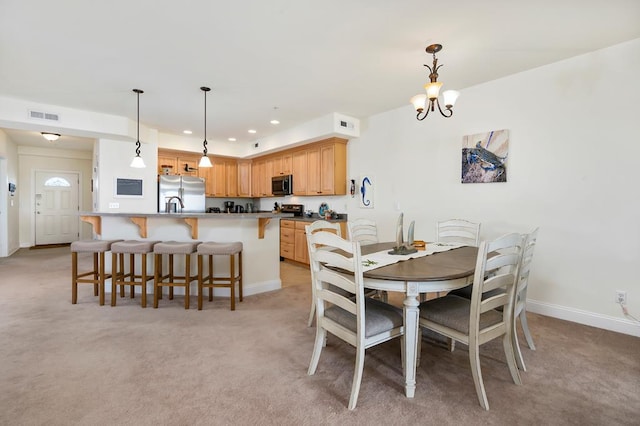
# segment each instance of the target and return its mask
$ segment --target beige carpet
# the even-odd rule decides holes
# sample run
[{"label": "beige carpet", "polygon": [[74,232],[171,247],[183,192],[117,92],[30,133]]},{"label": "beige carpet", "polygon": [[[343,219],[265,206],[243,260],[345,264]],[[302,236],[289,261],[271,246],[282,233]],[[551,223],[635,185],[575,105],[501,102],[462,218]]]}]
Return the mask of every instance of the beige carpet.
[{"label": "beige carpet", "polygon": [[357,410],[347,410],[355,350],[330,336],[315,376],[306,375],[316,329],[305,327],[311,298],[307,269],[282,263],[283,290],[246,298],[232,313],[225,298],[205,304],[205,311],[184,310],[181,296],[171,302],[165,297],[159,309],[141,308],[138,299],[118,299],[118,307],[99,306],[90,286],[80,286],[78,305],[71,305],[69,248],[21,250],[9,258],[0,259],[0,425],[244,425],[389,424],[558,424],[591,425],[640,424],[640,339],[537,315],[528,316],[538,351],[523,350],[529,371],[523,374],[523,386],[513,385],[498,341],[482,347],[482,367],[491,410],[485,413],[477,402],[465,347],[461,345],[452,354],[434,344],[424,344],[415,399],[405,398],[398,340],[368,350]]}]

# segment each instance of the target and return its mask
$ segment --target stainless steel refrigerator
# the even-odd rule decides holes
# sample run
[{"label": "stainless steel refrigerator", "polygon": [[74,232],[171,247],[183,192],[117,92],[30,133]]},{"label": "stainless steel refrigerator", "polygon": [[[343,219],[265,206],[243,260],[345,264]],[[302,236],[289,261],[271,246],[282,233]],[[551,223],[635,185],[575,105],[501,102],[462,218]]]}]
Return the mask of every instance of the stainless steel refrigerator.
[{"label": "stainless steel refrigerator", "polygon": [[166,204],[170,197],[179,197],[184,206],[182,209],[179,201],[174,198],[171,202],[176,202],[177,208],[177,212],[194,213],[205,213],[205,184],[203,178],[187,176],[173,175],[159,175],[158,188],[158,212],[164,213],[166,210]]}]

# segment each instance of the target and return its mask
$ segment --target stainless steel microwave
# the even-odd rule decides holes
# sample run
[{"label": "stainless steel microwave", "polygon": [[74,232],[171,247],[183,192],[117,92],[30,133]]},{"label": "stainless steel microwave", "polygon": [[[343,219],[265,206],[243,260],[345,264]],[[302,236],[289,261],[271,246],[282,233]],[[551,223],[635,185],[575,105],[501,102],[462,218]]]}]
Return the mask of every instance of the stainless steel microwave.
[{"label": "stainless steel microwave", "polygon": [[284,175],[280,176],[272,177],[272,194],[275,196],[284,196],[293,194],[293,175]]}]

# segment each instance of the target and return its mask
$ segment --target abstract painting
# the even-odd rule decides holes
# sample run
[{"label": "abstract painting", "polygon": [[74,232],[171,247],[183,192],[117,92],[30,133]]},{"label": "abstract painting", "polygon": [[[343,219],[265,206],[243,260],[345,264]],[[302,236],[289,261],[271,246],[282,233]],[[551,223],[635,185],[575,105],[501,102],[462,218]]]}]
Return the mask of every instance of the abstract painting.
[{"label": "abstract painting", "polygon": [[507,163],[509,139],[509,130],[504,129],[471,135],[467,135],[463,137],[462,147],[461,170],[461,183],[474,183],[507,182]]}]

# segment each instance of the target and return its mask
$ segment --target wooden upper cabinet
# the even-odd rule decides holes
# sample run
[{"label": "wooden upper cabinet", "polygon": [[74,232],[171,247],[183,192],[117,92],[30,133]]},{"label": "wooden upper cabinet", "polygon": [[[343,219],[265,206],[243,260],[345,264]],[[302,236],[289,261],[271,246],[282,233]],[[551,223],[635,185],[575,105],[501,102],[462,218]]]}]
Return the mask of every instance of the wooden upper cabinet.
[{"label": "wooden upper cabinet", "polygon": [[281,162],[282,166],[281,171],[282,175],[288,175],[293,174],[293,154],[291,153],[286,153],[282,155],[282,159]]},{"label": "wooden upper cabinet", "polygon": [[320,148],[316,146],[315,148],[307,149],[307,188],[306,195],[321,195],[321,161]]},{"label": "wooden upper cabinet", "polygon": [[272,196],[272,177],[275,176],[274,172],[274,168],[277,161],[273,158],[267,158],[265,161],[264,170],[264,174],[263,178],[262,187],[263,196]]},{"label": "wooden upper cabinet", "polygon": [[198,176],[204,179],[205,185],[205,195],[210,197],[214,196],[215,192],[215,183],[214,168],[210,167],[203,167],[198,169]]},{"label": "wooden upper cabinet", "polygon": [[198,165],[200,157],[193,156],[193,157],[189,156],[177,157],[178,167],[177,174],[188,176],[198,176]]},{"label": "wooden upper cabinet", "polygon": [[238,185],[237,183],[238,195],[240,197],[249,197],[252,195],[251,190],[251,161],[239,160],[237,164],[238,168]]},{"label": "wooden upper cabinet", "polygon": [[173,175],[178,174],[177,165],[177,157],[169,155],[161,155],[159,152],[158,157],[158,174],[164,174],[164,167],[169,168],[169,174]]},{"label": "wooden upper cabinet", "polygon": [[232,197],[238,197],[238,165],[235,159],[227,159],[225,163],[226,171],[226,186],[227,196]]},{"label": "wooden upper cabinet", "polygon": [[304,150],[293,152],[292,158],[293,190],[294,195],[307,195],[307,152],[308,151]]},{"label": "wooden upper cabinet", "polygon": [[266,196],[266,189],[264,188],[265,174],[265,160],[261,159],[256,161],[252,163],[252,197],[261,197]]}]

